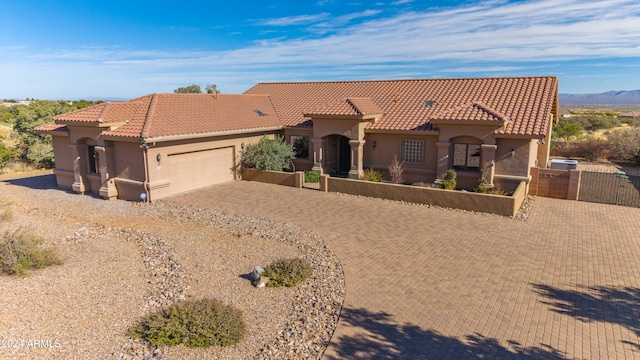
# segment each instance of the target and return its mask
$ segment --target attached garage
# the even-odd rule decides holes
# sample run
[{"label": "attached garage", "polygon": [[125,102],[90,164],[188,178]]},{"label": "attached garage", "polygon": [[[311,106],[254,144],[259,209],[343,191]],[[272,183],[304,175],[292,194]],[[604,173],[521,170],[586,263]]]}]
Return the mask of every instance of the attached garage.
[{"label": "attached garage", "polygon": [[167,155],[167,168],[170,169],[169,180],[169,186],[171,194],[176,194],[221,183],[228,181],[234,180],[234,147],[225,147],[223,148],[209,149],[192,152],[180,153],[175,153]]}]

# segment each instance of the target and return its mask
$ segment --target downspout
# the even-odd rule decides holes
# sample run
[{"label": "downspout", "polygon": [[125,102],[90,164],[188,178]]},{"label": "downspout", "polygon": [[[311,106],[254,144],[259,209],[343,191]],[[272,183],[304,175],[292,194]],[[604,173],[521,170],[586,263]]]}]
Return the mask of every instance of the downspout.
[{"label": "downspout", "polygon": [[143,138],[142,140],[143,144],[139,146],[143,151],[143,158],[144,166],[145,178],[143,184],[143,186],[146,198],[142,200],[146,201],[144,202],[150,201],[149,194],[150,196],[149,180],[149,176],[148,161],[147,156],[148,158],[148,152],[149,146],[146,141],[147,140]]}]

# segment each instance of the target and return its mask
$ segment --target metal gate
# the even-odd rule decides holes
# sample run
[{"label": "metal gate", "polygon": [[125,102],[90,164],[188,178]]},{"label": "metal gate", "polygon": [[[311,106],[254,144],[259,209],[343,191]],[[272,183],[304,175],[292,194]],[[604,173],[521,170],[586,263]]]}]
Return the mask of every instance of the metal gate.
[{"label": "metal gate", "polygon": [[604,172],[582,171],[580,180],[579,201],[586,201],[619,205],[636,207],[640,207],[640,175],[630,175],[622,171],[614,172]]}]

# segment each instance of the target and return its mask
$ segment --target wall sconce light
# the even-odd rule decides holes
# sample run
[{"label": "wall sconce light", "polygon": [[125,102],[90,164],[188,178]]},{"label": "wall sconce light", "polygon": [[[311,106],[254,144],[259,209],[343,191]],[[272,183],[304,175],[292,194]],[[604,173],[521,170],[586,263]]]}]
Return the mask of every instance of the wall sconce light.
[{"label": "wall sconce light", "polygon": [[377,144],[378,143],[374,140],[372,143],[374,149],[375,147],[376,149]]},{"label": "wall sconce light", "polygon": [[241,149],[244,150],[245,148],[245,144],[243,141],[241,144]]},{"label": "wall sconce light", "polygon": [[510,152],[510,155],[513,156],[514,156],[515,152],[515,150],[513,147]]},{"label": "wall sconce light", "polygon": [[335,138],[332,142],[332,143],[335,147],[336,143]]},{"label": "wall sconce light", "polygon": [[161,160],[161,154],[158,153],[156,156],[156,159],[159,164]]}]

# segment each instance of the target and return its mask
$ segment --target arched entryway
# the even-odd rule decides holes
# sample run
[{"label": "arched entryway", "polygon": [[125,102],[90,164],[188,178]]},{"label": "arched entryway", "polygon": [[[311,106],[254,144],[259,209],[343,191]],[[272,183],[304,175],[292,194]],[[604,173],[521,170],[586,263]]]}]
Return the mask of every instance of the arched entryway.
[{"label": "arched entryway", "polygon": [[332,134],[325,137],[324,139],[327,146],[326,149],[325,170],[332,176],[348,177],[352,165],[351,161],[352,157],[352,149],[349,142],[351,139],[345,136],[336,134]]}]

